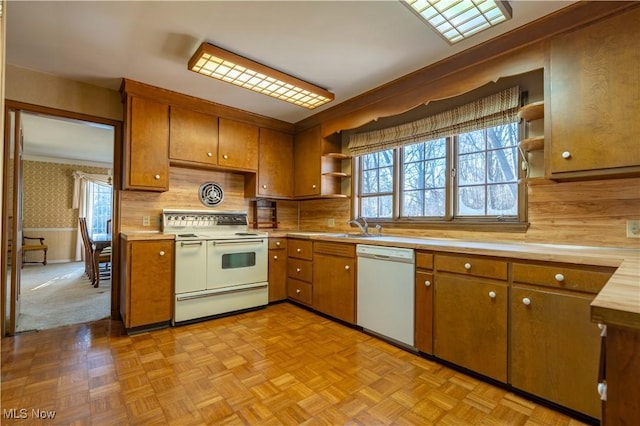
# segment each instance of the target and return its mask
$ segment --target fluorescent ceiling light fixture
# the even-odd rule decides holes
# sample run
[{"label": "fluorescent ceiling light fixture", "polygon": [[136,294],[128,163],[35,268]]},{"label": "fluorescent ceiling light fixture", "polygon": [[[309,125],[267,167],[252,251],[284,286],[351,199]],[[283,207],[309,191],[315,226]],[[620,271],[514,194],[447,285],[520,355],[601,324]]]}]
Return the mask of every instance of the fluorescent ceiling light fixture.
[{"label": "fluorescent ceiling light fixture", "polygon": [[490,0],[400,0],[415,13],[429,24],[452,45],[477,33],[512,18],[512,9],[506,1]]},{"label": "fluorescent ceiling light fixture", "polygon": [[333,93],[294,77],[208,43],[203,42],[189,61],[188,66],[189,70],[257,92],[307,108],[313,109],[332,101],[335,97]]}]

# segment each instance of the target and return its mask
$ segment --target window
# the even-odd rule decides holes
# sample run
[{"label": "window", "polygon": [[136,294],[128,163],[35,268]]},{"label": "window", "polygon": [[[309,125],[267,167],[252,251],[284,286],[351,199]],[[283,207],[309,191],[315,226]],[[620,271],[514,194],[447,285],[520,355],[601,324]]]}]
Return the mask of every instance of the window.
[{"label": "window", "polygon": [[[519,221],[518,152],[518,127],[516,121],[508,124],[491,127],[363,155],[359,159],[359,177],[358,208],[361,216],[378,219],[440,221],[477,221],[515,222]],[[395,173],[396,164],[401,164],[400,173]]]},{"label": "window", "polygon": [[92,213],[91,228],[89,231],[90,235],[97,233],[107,233],[107,220],[111,219],[112,207],[112,188],[111,186],[93,182],[89,182],[89,192],[93,208]]},{"label": "window", "polygon": [[512,229],[521,229],[525,221],[524,199],[526,194],[519,183],[520,173],[518,153],[520,89],[517,85],[491,95],[476,99],[468,103],[415,120],[350,135],[349,148],[356,161],[357,169],[355,207],[357,215],[399,225],[422,223],[440,224],[465,223],[469,227],[499,223],[503,229],[506,223],[513,223]]}]

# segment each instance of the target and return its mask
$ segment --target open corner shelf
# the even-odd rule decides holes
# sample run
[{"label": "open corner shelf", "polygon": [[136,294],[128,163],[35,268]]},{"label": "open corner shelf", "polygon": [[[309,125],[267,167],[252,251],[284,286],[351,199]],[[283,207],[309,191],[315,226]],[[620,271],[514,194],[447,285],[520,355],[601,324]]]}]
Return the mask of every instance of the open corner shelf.
[{"label": "open corner shelf", "polygon": [[534,137],[522,140],[519,143],[520,148],[524,151],[527,152],[539,150],[544,150],[544,136],[540,136],[538,137]]},{"label": "open corner shelf", "polygon": [[351,177],[351,175],[343,172],[327,172],[322,174],[324,175],[322,176],[340,177],[342,178]]},{"label": "open corner shelf", "polygon": [[519,109],[518,115],[519,119],[523,119],[529,121],[540,119],[544,117],[544,101],[538,101],[540,102],[535,102],[528,104]]},{"label": "open corner shelf", "polygon": [[347,155],[342,153],[335,152],[331,152],[333,153],[327,153],[323,155],[323,157],[340,160],[348,159],[351,158]]}]

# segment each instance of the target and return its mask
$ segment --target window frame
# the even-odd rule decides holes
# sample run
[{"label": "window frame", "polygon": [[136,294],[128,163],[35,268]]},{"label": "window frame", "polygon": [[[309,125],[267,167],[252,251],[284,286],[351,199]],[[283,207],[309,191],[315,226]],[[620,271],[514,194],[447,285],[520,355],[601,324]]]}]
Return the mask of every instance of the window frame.
[{"label": "window frame", "polygon": [[[400,216],[404,199],[403,181],[404,177],[403,159],[405,146],[393,148],[392,218],[380,218],[366,217],[366,219],[390,228],[452,229],[460,230],[499,232],[525,232],[529,225],[527,215],[527,196],[526,173],[521,167],[516,166],[518,203],[516,216],[503,218],[499,216],[483,216],[456,217],[454,213],[457,196],[457,185],[458,173],[456,169],[458,161],[457,142],[458,135],[446,137],[445,213],[443,217],[431,218],[426,216],[416,217]],[[362,162],[360,156],[353,158],[352,170],[357,171],[353,189],[354,199],[352,205],[355,217],[360,216],[362,211],[362,195],[361,191],[362,173]],[[516,155],[519,166],[521,159],[521,153],[516,144]],[[515,122],[517,134],[520,134],[520,123]],[[486,149],[482,152],[488,153],[492,150]]]}]

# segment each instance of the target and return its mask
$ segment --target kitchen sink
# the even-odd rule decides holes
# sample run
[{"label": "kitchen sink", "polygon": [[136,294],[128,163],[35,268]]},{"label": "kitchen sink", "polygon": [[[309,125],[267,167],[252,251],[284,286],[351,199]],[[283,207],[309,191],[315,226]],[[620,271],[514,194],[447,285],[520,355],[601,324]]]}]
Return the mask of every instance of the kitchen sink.
[{"label": "kitchen sink", "polygon": [[328,237],[345,238],[368,238],[377,237],[376,235],[370,234],[365,234],[345,233],[337,233],[333,234],[329,233],[330,234],[323,234],[323,235]]}]

